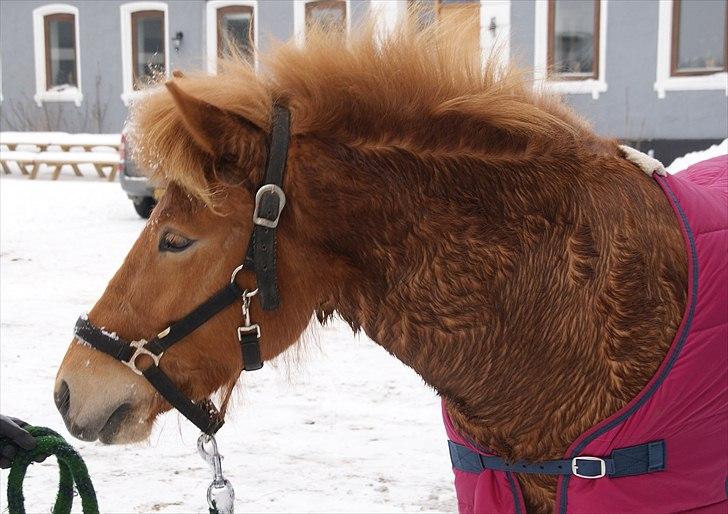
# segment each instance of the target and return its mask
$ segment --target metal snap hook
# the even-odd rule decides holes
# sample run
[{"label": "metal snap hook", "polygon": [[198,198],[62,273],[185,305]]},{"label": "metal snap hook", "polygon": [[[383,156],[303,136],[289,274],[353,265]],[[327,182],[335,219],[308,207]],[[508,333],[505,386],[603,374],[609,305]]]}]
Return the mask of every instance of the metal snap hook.
[{"label": "metal snap hook", "polygon": [[[235,495],[233,486],[223,475],[221,462],[223,458],[219,452],[216,440],[213,436],[204,433],[200,435],[197,441],[198,452],[213,470],[213,478],[207,490],[207,501],[211,509],[215,509],[220,514],[232,514],[234,509],[234,501]],[[211,451],[208,451],[205,445],[210,443]]]}]

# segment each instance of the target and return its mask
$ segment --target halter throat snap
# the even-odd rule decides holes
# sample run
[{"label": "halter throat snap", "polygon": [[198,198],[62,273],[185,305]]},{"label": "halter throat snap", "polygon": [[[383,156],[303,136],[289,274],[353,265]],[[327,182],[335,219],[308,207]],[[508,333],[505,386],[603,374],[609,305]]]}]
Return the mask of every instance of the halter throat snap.
[{"label": "halter throat snap", "polygon": [[[177,410],[206,434],[214,435],[224,423],[223,416],[209,399],[195,403],[181,391],[159,366],[166,351],[233,303],[242,300],[243,324],[235,331],[239,342],[244,370],[253,371],[263,367],[260,349],[261,327],[250,320],[250,301],[257,295],[263,310],[274,311],[280,303],[276,271],[276,231],[286,199],[282,188],[290,135],[290,112],[284,106],[274,105],[265,180],[256,193],[252,232],[244,262],[233,271],[229,283],[181,319],[173,323],[150,339],[126,341],[92,323],[83,315],[77,320],[74,333],[77,339],[123,363],[135,373],[144,376],[157,391]],[[255,273],[258,288],[250,292],[239,289],[235,279],[240,270],[249,270]],[[150,364],[143,366],[146,359]]]}]

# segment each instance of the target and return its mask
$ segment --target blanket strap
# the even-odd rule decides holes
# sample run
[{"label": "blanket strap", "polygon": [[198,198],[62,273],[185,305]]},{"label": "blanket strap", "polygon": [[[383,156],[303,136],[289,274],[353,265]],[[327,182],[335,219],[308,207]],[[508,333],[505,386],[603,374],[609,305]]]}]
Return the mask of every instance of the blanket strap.
[{"label": "blanket strap", "polygon": [[609,457],[578,456],[572,459],[554,460],[535,463],[520,461],[510,463],[499,457],[480,454],[463,445],[448,441],[451,461],[454,468],[465,472],[480,473],[487,469],[520,473],[555,475],[573,475],[581,478],[594,479],[605,477],[613,478],[657,472],[665,469],[665,444],[663,439],[635,446],[613,450]]}]

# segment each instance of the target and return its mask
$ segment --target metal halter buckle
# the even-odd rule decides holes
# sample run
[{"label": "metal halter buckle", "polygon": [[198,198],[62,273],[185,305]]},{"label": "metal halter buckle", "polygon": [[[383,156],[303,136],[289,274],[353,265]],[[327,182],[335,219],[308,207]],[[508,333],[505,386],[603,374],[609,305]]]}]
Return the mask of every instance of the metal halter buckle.
[{"label": "metal halter buckle", "polygon": [[143,371],[138,368],[136,364],[136,359],[142,355],[147,355],[152,359],[155,366],[159,366],[160,360],[164,352],[158,355],[145,348],[144,346],[149,342],[143,339],[138,341],[131,341],[130,346],[134,347],[135,351],[128,361],[120,361],[128,367],[135,373],[139,375],[143,375]]},{"label": "metal halter buckle", "polygon": [[[256,193],[255,202],[255,209],[253,215],[253,224],[269,228],[276,228],[280,219],[280,215],[286,203],[286,198],[285,194],[281,188],[274,184],[267,184],[260,187]],[[278,210],[275,219],[271,220],[260,216],[259,214],[261,201],[264,194],[273,192],[278,198]]]},{"label": "metal halter buckle", "polygon": [[[572,474],[580,478],[591,479],[597,479],[606,476],[606,463],[604,459],[596,457],[586,456],[580,456],[572,459]],[[578,472],[578,460],[587,461],[595,461],[600,463],[600,471],[598,475],[583,475]]]}]

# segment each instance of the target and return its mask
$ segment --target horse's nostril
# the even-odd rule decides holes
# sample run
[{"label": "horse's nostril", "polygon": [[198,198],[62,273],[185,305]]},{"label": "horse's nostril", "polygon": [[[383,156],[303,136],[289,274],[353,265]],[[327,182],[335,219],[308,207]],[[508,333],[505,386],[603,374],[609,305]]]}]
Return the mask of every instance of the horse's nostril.
[{"label": "horse's nostril", "polygon": [[54,400],[57,407],[61,415],[65,417],[69,409],[70,405],[70,390],[65,380],[61,380],[60,384],[54,393]]},{"label": "horse's nostril", "polygon": [[99,439],[106,444],[111,444],[132,410],[131,405],[126,403],[118,407],[111,415],[104,426],[99,433]]}]

